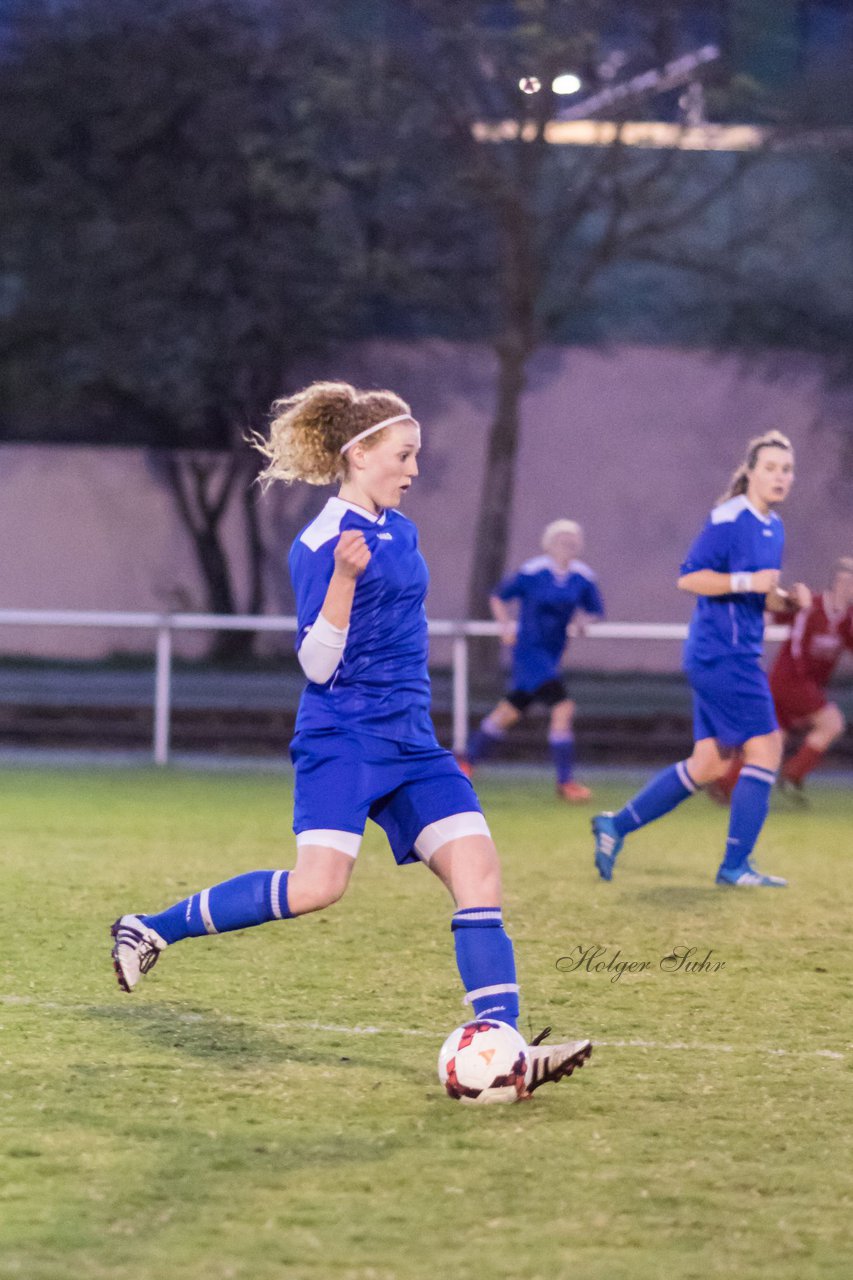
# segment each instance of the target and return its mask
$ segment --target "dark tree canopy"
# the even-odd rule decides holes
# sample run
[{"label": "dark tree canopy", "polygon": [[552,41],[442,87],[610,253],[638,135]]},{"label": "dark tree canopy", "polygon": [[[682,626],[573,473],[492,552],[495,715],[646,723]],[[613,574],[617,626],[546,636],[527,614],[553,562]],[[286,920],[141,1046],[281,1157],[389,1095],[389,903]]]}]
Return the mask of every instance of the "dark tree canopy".
[{"label": "dark tree canopy", "polygon": [[[710,153],[629,145],[626,119],[684,123],[680,88],[636,93],[606,113],[614,128],[599,145],[551,145],[560,103],[549,86],[556,73],[575,71],[589,96],[719,38],[728,56],[695,77],[713,120],[740,119],[747,109],[781,134],[797,121],[828,126],[840,118],[803,90],[759,80],[768,42],[790,40],[790,4],[780,4],[764,35],[747,20],[743,3],[643,0],[264,0],[72,0],[59,4],[10,6],[0,74],[0,179],[7,207],[0,231],[0,378],[5,406],[0,437],[147,443],[162,449],[154,463],[195,543],[211,609],[238,607],[218,529],[228,504],[243,494],[253,575],[247,608],[261,608],[263,551],[249,483],[256,469],[242,437],[289,384],[297,360],[323,351],[328,338],[441,333],[490,343],[496,358],[495,400],[477,521],[469,609],[478,615],[505,565],[523,395],[530,358],[543,342],[649,340],[799,345],[846,351],[850,332],[850,168],[826,150],[805,158],[793,149]],[[523,76],[536,76],[540,92],[521,94]]]}]

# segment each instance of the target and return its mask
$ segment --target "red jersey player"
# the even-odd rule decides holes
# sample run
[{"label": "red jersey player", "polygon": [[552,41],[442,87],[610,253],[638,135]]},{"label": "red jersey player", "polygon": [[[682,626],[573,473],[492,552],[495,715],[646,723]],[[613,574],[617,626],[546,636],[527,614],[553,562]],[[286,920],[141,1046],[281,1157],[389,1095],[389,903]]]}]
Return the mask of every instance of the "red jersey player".
[{"label": "red jersey player", "polygon": [[777,620],[791,620],[791,634],[778,653],[770,673],[770,685],[780,725],[785,732],[805,730],[806,736],[796,753],[787,760],[781,771],[780,781],[801,788],[805,778],[816,766],[829,748],[844,732],[845,720],[838,706],[827,698],[827,686],[844,649],[853,652],[853,557],[843,557],[836,562],[829,590],[815,596],[810,608]]},{"label": "red jersey player", "polygon": [[[853,652],[853,557],[842,557],[835,564],[830,586],[824,593],[815,595],[809,608],[787,614],[776,614],[776,622],[791,622],[791,633],[778,653],[768,677],[780,726],[786,732],[806,732],[801,745],[782,767],[778,783],[801,790],[806,776],[815,768],[829,748],[844,733],[845,721],[840,708],[827,698],[827,686],[844,649]],[[717,800],[727,803],[741,766],[739,759],[709,793]]]}]

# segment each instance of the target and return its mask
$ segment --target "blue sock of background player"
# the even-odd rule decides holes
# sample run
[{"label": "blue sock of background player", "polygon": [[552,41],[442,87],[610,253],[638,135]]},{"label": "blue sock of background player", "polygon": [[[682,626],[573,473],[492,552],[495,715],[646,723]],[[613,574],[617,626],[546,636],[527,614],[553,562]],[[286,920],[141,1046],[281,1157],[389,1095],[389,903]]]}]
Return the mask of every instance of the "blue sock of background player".
[{"label": "blue sock of background player", "polygon": [[774,771],[748,764],[742,770],[732,794],[728,838],[721,870],[733,870],[747,863],[756,843],[768,813],[771,792],[776,776]]},{"label": "blue sock of background player", "polygon": [[548,738],[551,755],[556,772],[557,784],[562,785],[573,780],[574,772],[575,746],[574,736],[572,732],[551,731]]},{"label": "blue sock of background player", "polygon": [[[722,866],[723,870],[734,870],[748,863],[768,813],[770,796],[775,777],[773,770],[751,765],[744,768],[733,793],[726,850]],[[698,789],[691,778],[684,761],[662,771],[612,818],[612,824],[618,835],[623,837],[669,812]]]},{"label": "blue sock of background player", "polygon": [[[294,918],[287,900],[288,871],[259,870],[243,874],[192,895],[158,914],[139,915],[139,919],[169,944],[188,938],[244,929],[275,920]],[[519,1011],[518,990],[512,942],[504,930],[501,908],[493,907],[457,910],[452,921],[457,962],[468,1002],[478,1017],[490,1017],[516,1025]]]},{"label": "blue sock of background player", "polygon": [[661,771],[617,813],[613,815],[613,825],[619,835],[624,836],[668,813],[683,801],[696,792],[698,788],[690,776],[686,762],[682,761]]},{"label": "blue sock of background player", "polygon": [[478,728],[471,733],[467,745],[464,758],[470,765],[475,765],[492,754],[497,746],[505,736],[505,731],[494,723],[491,716],[486,716]]}]

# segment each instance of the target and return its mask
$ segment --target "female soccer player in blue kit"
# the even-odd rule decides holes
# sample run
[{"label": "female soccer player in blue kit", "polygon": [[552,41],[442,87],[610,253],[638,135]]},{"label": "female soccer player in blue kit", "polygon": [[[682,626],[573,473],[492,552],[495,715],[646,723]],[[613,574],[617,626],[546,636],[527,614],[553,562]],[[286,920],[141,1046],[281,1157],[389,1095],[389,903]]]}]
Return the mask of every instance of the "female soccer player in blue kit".
[{"label": "female soccer player in blue kit", "polygon": [[756,871],[750,859],[769,809],[769,796],[781,759],[783,744],[766,675],[761,666],[765,610],[781,612],[810,605],[810,590],[798,582],[786,593],[778,585],[784,540],[783,525],[774,508],[786,499],[794,479],[794,457],[789,439],[774,430],[750,442],[746,458],[732,478],[729,489],[690,548],[681,569],[678,588],[698,596],[684,652],[684,668],[691,685],[694,702],[694,747],[691,757],[661,772],[616,814],[598,814],[593,820],[596,866],[603,880],[611,880],[615,861],[627,835],[667,813],[698,790],[725,773],[734,750],[741,747],[745,764],[733,793],[726,851],[716,877],[718,884],[746,887],[784,887],[786,880]]},{"label": "female soccer player in blue kit", "polygon": [[[295,771],[294,829],[298,856],[293,870],[251,871],[202,891],[157,914],[122,916],[113,926],[113,960],[120,987],[129,993],[167,946],[186,938],[230,931],[318,911],[338,901],[348,886],[368,816],[384,829],[397,864],[421,861],[445,884],[457,906],[451,924],[460,975],[475,1016],[517,1024],[519,1006],[513,947],[503,927],[499,860],[475,792],[449,752],[438,746],[431,721],[425,609],[428,575],[414,524],[396,510],[418,473],[420,430],[406,403],[389,391],[361,392],[347,384],[319,382],[274,405],[269,442],[258,442],[268,461],[263,479],[340,485],[340,490],[294,542],[289,560],[298,613],[297,649],[308,683],[301,698],[291,750]],[[549,1047],[533,1042],[526,1084],[529,1091],[569,1074],[591,1054],[590,1041],[580,1040]]]},{"label": "female soccer player in blue kit", "polygon": [[[574,520],[558,519],[546,526],[542,538],[543,555],[530,560],[497,587],[489,600],[494,617],[503,627],[502,643],[512,650],[511,689],[471,735],[461,765],[467,774],[484,759],[530,706],[538,701],[549,708],[549,744],[556,771],[557,796],[570,803],[584,803],[590,799],[591,791],[574,779],[574,745],[573,722],[575,708],[559,665],[568,641],[567,628],[578,609],[591,616],[602,616],[605,608],[593,571],[577,558],[582,548],[582,529]],[[519,601],[518,624],[514,622],[507,604],[514,599]]]}]

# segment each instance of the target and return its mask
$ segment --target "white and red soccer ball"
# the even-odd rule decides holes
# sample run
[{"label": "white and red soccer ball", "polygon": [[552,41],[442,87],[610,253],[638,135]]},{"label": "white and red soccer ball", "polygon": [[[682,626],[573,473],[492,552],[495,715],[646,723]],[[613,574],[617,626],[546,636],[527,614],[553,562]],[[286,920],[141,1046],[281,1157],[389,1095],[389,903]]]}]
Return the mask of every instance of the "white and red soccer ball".
[{"label": "white and red soccer ball", "polygon": [[527,1095],[525,1080],[528,1064],[528,1047],[521,1035],[508,1024],[494,1020],[481,1019],[464,1024],[452,1032],[440,1050],[438,1065],[439,1078],[449,1096],[462,1102],[482,1104],[515,1102]]}]

